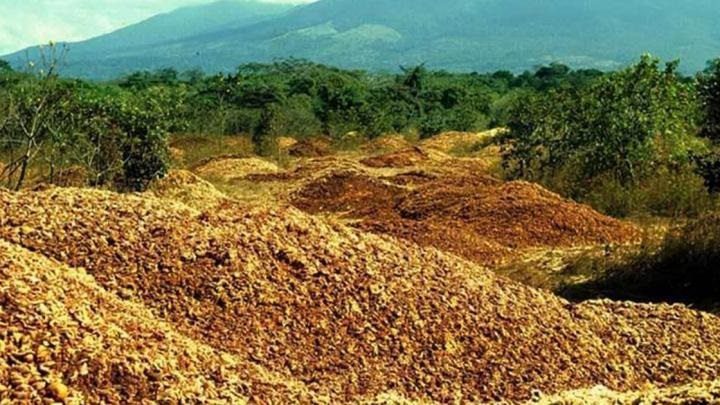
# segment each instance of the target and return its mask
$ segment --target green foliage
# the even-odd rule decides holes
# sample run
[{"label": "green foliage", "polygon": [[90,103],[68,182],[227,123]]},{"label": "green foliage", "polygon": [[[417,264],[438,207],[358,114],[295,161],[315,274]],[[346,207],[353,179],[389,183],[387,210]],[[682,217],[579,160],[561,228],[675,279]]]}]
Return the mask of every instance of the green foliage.
[{"label": "green foliage", "polygon": [[3,174],[3,178],[16,189],[22,186],[28,166],[38,158],[48,171],[47,178],[52,182],[56,173],[67,167],[80,166],[88,173],[88,182],[95,186],[113,185],[123,190],[143,190],[152,179],[162,176],[167,169],[167,151],[166,140],[169,132],[182,130],[185,126],[182,113],[184,94],[182,89],[166,87],[153,87],[141,92],[128,92],[118,87],[28,76],[10,88],[8,92],[12,107],[10,117],[0,130],[0,145],[13,162]]},{"label": "green foliage", "polygon": [[647,214],[678,218],[696,217],[701,215],[713,206],[714,200],[705,185],[704,179],[689,166],[683,166],[676,168],[661,167],[651,176],[647,176],[631,187],[625,186],[613,178],[604,177],[597,179],[582,200],[600,211],[613,216],[619,217],[638,216]]},{"label": "green foliage", "polygon": [[274,103],[269,105],[264,109],[258,126],[256,129],[257,134],[267,135],[271,137],[291,135],[301,138],[307,137],[321,133],[322,129],[322,123],[316,116],[314,112],[313,100],[309,96],[302,94],[292,96],[280,103]]},{"label": "green foliage", "polygon": [[720,151],[714,149],[713,151],[693,157],[693,159],[698,169],[698,172],[704,180],[705,185],[711,193],[716,193],[720,192]]},{"label": "green foliage", "polygon": [[13,189],[18,189],[22,187],[26,179],[29,167],[47,144],[53,150],[52,146],[61,143],[68,128],[66,117],[66,107],[71,97],[73,84],[60,80],[54,75],[50,73],[43,75],[28,75],[21,80],[17,80],[6,84],[5,96],[5,115],[0,126],[0,150],[6,151],[9,156],[9,161],[0,174],[0,180]]},{"label": "green foliage", "polygon": [[698,76],[698,91],[702,105],[703,115],[703,120],[701,130],[701,135],[716,142],[720,141],[720,59],[709,62],[708,67],[704,72]]},{"label": "green foliage", "polygon": [[[205,75],[196,70],[182,74],[172,69],[135,73],[111,83],[89,83],[8,71],[0,75],[0,153],[17,157],[28,151],[22,148],[23,128],[32,122],[38,123],[31,142],[32,157],[37,156],[51,171],[79,164],[89,173],[89,184],[139,191],[167,170],[167,134],[190,132],[199,136],[245,135],[253,139],[257,150],[273,153],[276,136],[303,138],[327,135],[335,144],[356,145],[361,140],[387,133],[413,133],[425,138],[447,130],[478,131],[493,126],[510,126],[504,148],[504,165],[509,176],[539,181],[570,196],[588,201],[608,212],[625,214],[648,209],[673,215],[691,213],[704,195],[691,164],[704,168],[693,156],[705,153],[707,148],[693,136],[699,117],[693,81],[679,76],[674,63],[661,68],[658,61],[645,56],[636,66],[609,75],[593,70],[574,70],[556,63],[517,75],[506,71],[485,74],[432,71],[421,65],[405,68],[398,74],[376,74],[338,69],[301,60],[288,60],[267,64],[242,64],[234,74]],[[653,173],[663,173],[664,183],[652,184]],[[52,108],[35,111],[39,99]],[[712,75],[707,72],[697,83],[710,83]],[[667,190],[671,198],[652,190]]]},{"label": "green foliage", "polygon": [[151,180],[165,176],[168,167],[167,138],[170,129],[182,129],[182,125],[176,121],[176,117],[173,113],[177,108],[175,94],[165,88],[155,87],[149,92],[136,95],[125,95],[114,107],[112,112],[114,120],[126,138],[122,148],[123,168],[123,174],[120,185],[122,189],[137,191],[144,190]]},{"label": "green foliage", "polygon": [[[179,74],[176,70],[168,68],[169,69],[163,69],[153,72],[136,72],[120,80],[117,84],[122,88],[137,90],[145,90],[152,87],[161,86],[174,86],[179,84]],[[190,76],[188,80],[193,80],[194,76]]]},{"label": "green foliage", "polygon": [[518,99],[511,111],[509,125],[510,131],[504,151],[504,166],[509,176],[550,183],[558,177],[562,178],[561,191],[578,198],[585,197],[599,178],[609,179],[620,187],[635,187],[662,167],[679,166],[689,163],[692,151],[704,147],[694,137],[697,113],[696,98],[692,86],[679,79],[676,63],[669,63],[661,70],[658,60],[645,55],[639,63],[625,70],[601,77],[581,86],[556,89],[543,93],[530,93]]},{"label": "green foliage", "polygon": [[12,67],[9,62],[0,59],[0,72],[11,72],[13,71]]},{"label": "green foliage", "polygon": [[[407,68],[397,75],[382,74],[372,75],[363,72],[341,70],[301,60],[292,59],[271,64],[249,64],[240,66],[236,74],[199,77],[196,72],[192,78],[171,86],[184,86],[188,88],[188,118],[191,130],[221,134],[246,133],[252,135],[259,146],[265,137],[287,135],[301,138],[312,135],[326,135],[340,141],[347,133],[356,132],[372,138],[390,132],[420,132],[427,136],[448,130],[483,130],[492,122],[502,122],[505,118],[492,118],[494,102],[516,88],[515,77],[512,73],[500,74],[455,74],[429,71],[423,66]],[[155,82],[154,75],[143,74],[147,79],[133,88],[143,89]],[[120,83],[137,81],[134,75]]]}]

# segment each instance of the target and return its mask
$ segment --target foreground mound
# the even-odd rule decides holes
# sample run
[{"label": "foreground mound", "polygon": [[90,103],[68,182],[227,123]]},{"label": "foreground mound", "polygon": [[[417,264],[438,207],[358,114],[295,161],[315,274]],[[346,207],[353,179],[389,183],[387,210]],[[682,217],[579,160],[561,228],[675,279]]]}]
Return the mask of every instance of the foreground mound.
[{"label": "foreground mound", "polygon": [[[633,226],[600,214],[587,206],[574,203],[531,183],[519,182],[505,183],[487,176],[429,177],[407,179],[414,173],[398,175],[395,182],[392,178],[376,179],[360,171],[337,171],[319,177],[294,194],[292,200],[293,205],[310,213],[336,212],[360,220],[354,225],[362,229],[410,240],[425,246],[437,247],[483,264],[495,263],[515,252],[541,247],[563,247],[632,242],[638,235]],[[402,186],[412,180],[418,185],[413,190]]]},{"label": "foreground mound", "polygon": [[[498,277],[470,263],[442,253],[359,232],[288,209],[261,210],[229,203],[206,214],[168,205],[166,201],[94,191],[56,189],[15,194],[0,192],[0,238],[88,271],[103,288],[143,304],[186,336],[241,358],[248,358],[271,371],[291,375],[312,389],[327,394],[333,402],[361,400],[391,391],[410,399],[449,401],[528,400],[534,390],[553,393],[601,384],[618,391],[641,388],[648,383],[666,386],[717,378],[720,373],[720,319],[679,306],[634,305],[597,302],[575,306],[552,295]],[[272,402],[272,398],[259,398],[260,402]]]},{"label": "foreground mound", "polygon": [[68,268],[44,257],[0,240],[0,402],[7,400],[18,403],[64,402],[69,403],[136,403],[149,400],[171,403],[217,401],[237,403],[251,399],[307,401],[312,397],[299,383],[284,382],[289,376],[274,376],[258,367],[180,335],[140,305],[124,302],[98,286],[94,279],[81,270]]},{"label": "foreground mound", "polygon": [[589,389],[571,391],[538,399],[531,404],[540,405],[580,405],[593,404],[602,405],[639,404],[715,404],[720,403],[720,381],[709,381],[707,382],[699,382],[671,388],[659,389],[652,387],[638,391],[623,393],[616,392],[600,386]]}]

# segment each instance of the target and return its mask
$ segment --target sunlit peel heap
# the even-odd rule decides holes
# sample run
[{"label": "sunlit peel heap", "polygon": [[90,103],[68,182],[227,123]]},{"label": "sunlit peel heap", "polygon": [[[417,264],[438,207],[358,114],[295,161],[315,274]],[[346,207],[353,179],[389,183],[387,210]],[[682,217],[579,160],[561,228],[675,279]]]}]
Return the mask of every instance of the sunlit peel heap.
[{"label": "sunlit peel heap", "polygon": [[[5,239],[3,261],[17,254],[48,257],[87,271],[86,280],[113,294],[114,306],[97,322],[110,322],[128,312],[126,299],[148,308],[153,313],[131,319],[156,318],[168,323],[170,328],[211,351],[222,351],[281,375],[290,375],[313,392],[334,402],[363,400],[392,392],[407,398],[452,401],[528,400],[536,390],[549,394],[601,385],[620,391],[642,389],[648,382],[662,387],[715,379],[720,375],[720,318],[678,306],[621,304],[604,301],[573,305],[550,294],[506,280],[459,258],[389,238],[370,235],[290,209],[261,209],[230,202],[205,213],[150,196],[126,196],[100,191],[69,189],[14,193],[0,192],[0,239]],[[18,266],[11,260],[5,271],[2,307],[9,327],[22,327],[26,322],[12,317],[22,306],[7,298],[32,293],[13,285]],[[51,261],[43,259],[30,273],[47,279],[42,288],[80,295],[66,280],[74,271],[66,268],[52,270]],[[84,391],[85,383],[71,381],[72,369],[59,369],[55,372],[72,395],[101,395]],[[253,391],[257,399],[265,402],[292,394],[281,390]],[[107,392],[122,392],[127,381],[108,379]],[[68,341],[66,350],[83,350],[83,340]],[[133,353],[108,341],[109,353]],[[157,401],[157,391],[143,391],[138,397]],[[4,351],[2,359],[7,364],[14,361],[14,354]],[[156,377],[165,382],[172,374],[161,369]],[[158,356],[170,356],[166,350],[147,350]],[[37,324],[42,333],[51,333],[46,323]],[[182,369],[203,369],[203,363],[195,363]]]},{"label": "sunlit peel heap", "polygon": [[[603,215],[584,205],[575,203],[534,184],[523,182],[503,182],[485,175],[472,174],[436,175],[420,172],[400,174],[383,178],[374,177],[361,168],[340,168],[328,171],[310,180],[291,196],[292,205],[310,213],[336,213],[355,221],[352,225],[360,229],[405,239],[425,246],[436,247],[482,264],[493,264],[531,248],[544,247],[563,247],[634,242],[638,237],[638,230],[632,225]],[[409,181],[414,187],[406,187]]]},{"label": "sunlit peel heap", "polygon": [[215,401],[239,403],[254,399],[266,401],[308,401],[312,396],[303,385],[286,376],[274,375],[249,362],[179,334],[169,325],[158,319],[142,305],[124,300],[100,287],[93,278],[80,269],[71,268],[19,247],[0,240],[0,398],[18,403],[40,403],[45,400],[73,403],[122,403],[152,400],[171,402],[184,401]]}]

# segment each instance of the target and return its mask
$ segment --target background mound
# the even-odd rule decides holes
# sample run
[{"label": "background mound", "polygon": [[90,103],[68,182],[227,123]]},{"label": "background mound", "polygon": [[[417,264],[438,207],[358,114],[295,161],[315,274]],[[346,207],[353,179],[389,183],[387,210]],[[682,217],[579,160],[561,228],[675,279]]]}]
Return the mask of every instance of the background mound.
[{"label": "background mound", "polygon": [[294,137],[280,136],[282,137],[277,137],[275,141],[277,147],[279,151],[283,151],[285,152],[289,151],[289,149],[298,143],[297,139],[293,138]]},{"label": "background mound", "polygon": [[421,145],[426,148],[438,150],[447,153],[460,149],[465,149],[482,146],[490,142],[497,136],[507,130],[503,128],[499,128],[477,133],[469,132],[447,132],[434,136],[423,141]]},{"label": "background mound", "polygon": [[288,148],[289,155],[295,157],[304,157],[308,158],[317,157],[321,157],[329,155],[332,153],[332,143],[330,140],[323,138],[309,138],[298,141]]},{"label": "background mound", "polygon": [[386,153],[406,149],[412,147],[412,145],[402,134],[393,134],[391,135],[385,135],[371,140],[362,146],[362,150],[367,153]]},{"label": "background mound", "polygon": [[228,200],[226,196],[215,188],[212,184],[200,178],[191,172],[183,170],[172,170],[162,179],[156,180],[151,183],[148,191],[158,197],[180,202],[199,209],[206,209],[218,205],[223,201]]},{"label": "background mound", "polygon": [[102,287],[123,297],[143,302],[157,316],[191,338],[252,361],[272,371],[290,375],[337,400],[358,400],[393,391],[410,399],[432,399],[442,402],[456,401],[527,400],[534,389],[552,393],[602,384],[614,390],[640,389],[646,382],[664,386],[717,378],[720,368],[720,319],[679,306],[632,305],[597,302],[575,306],[552,295],[498,277],[470,263],[436,251],[362,233],[292,210],[261,210],[229,203],[203,214],[148,197],[122,196],[105,192],[55,189],[40,192],[0,193],[0,237],[89,272]]},{"label": "background mound", "polygon": [[324,212],[338,213],[356,221],[353,226],[376,233],[386,234],[455,253],[482,264],[493,264],[519,252],[538,247],[564,247],[634,242],[639,234],[634,226],[603,215],[586,206],[574,203],[533,184],[522,182],[504,183],[491,177],[475,175],[455,176],[424,176],[411,172],[377,179],[361,171],[349,173],[333,172],[309,182],[291,197],[291,204],[313,214]]},{"label": "background mound", "polygon": [[449,219],[463,222],[473,227],[480,234],[514,249],[541,246],[563,246],[628,242],[637,237],[637,231],[633,226],[603,215],[586,206],[572,202],[535,184],[523,182],[497,183],[489,182],[473,182],[465,180],[459,182],[436,183],[427,185],[409,195],[397,208],[401,217],[416,220]]},{"label": "background mound", "polygon": [[440,161],[450,158],[441,153],[417,147],[410,148],[373,157],[365,158],[359,162],[366,166],[376,168],[400,168],[412,166],[417,166],[427,162]]},{"label": "background mound", "polygon": [[239,179],[246,178],[252,175],[272,174],[280,171],[279,167],[275,164],[259,158],[217,158],[206,162],[199,166],[193,169],[194,172],[203,177],[208,178],[220,179],[226,181],[234,179]]},{"label": "background mound", "polygon": [[371,216],[379,214],[396,204],[404,190],[397,186],[367,175],[360,171],[352,170],[345,170],[341,171],[333,171],[312,181],[293,196],[296,206],[304,211],[312,213],[333,212],[341,212],[356,216]]}]

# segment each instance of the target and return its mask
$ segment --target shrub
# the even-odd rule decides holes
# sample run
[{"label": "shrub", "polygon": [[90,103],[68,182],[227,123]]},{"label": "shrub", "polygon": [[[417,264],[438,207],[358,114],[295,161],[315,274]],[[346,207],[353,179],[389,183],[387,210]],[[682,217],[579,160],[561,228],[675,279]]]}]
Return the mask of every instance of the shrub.
[{"label": "shrub", "polygon": [[703,178],[706,186],[710,192],[715,193],[720,191],[720,151],[713,151],[708,153],[694,157],[693,159],[698,168],[698,172]]},{"label": "shrub", "polygon": [[119,190],[130,191],[143,191],[151,181],[165,175],[169,165],[167,138],[170,131],[179,131],[184,129],[184,123],[179,117],[178,110],[181,104],[180,95],[169,89],[157,87],[137,94],[112,88],[93,88],[79,89],[73,102],[65,108],[74,124],[69,133],[74,135],[73,147],[69,151],[78,164],[84,165],[92,175],[91,183],[95,185],[114,184]]},{"label": "shrub", "polygon": [[[661,70],[658,60],[645,56],[634,67],[598,78],[586,86],[564,88],[543,94],[529,93],[517,100],[513,107],[503,150],[503,166],[508,177],[540,182],[573,198],[590,201],[605,211],[626,214],[645,207],[652,210],[672,213],[696,211],[691,205],[704,193],[696,178],[687,171],[691,155],[705,146],[694,136],[697,113],[697,102],[692,87],[678,77],[676,63],[669,63]],[[689,184],[677,185],[673,182],[688,180]],[[655,187],[671,194],[654,192]]]},{"label": "shrub", "polygon": [[579,188],[583,181],[602,175],[611,175],[625,184],[633,182],[652,172],[657,163],[686,158],[688,138],[692,136],[696,107],[692,89],[677,78],[676,64],[668,64],[664,70],[659,69],[659,61],[646,57],[632,68],[602,78],[583,89],[564,89],[550,92],[546,95],[529,95],[517,102],[509,123],[510,131],[504,157],[506,167],[512,176],[537,179],[572,162],[576,165]]},{"label": "shrub", "polygon": [[258,134],[257,138],[259,139],[265,136],[275,137],[280,136],[291,136],[299,138],[304,138],[320,134],[322,131],[322,124],[319,119],[315,116],[313,109],[312,100],[307,95],[297,95],[286,100],[281,103],[268,105],[262,113],[255,132]]}]

